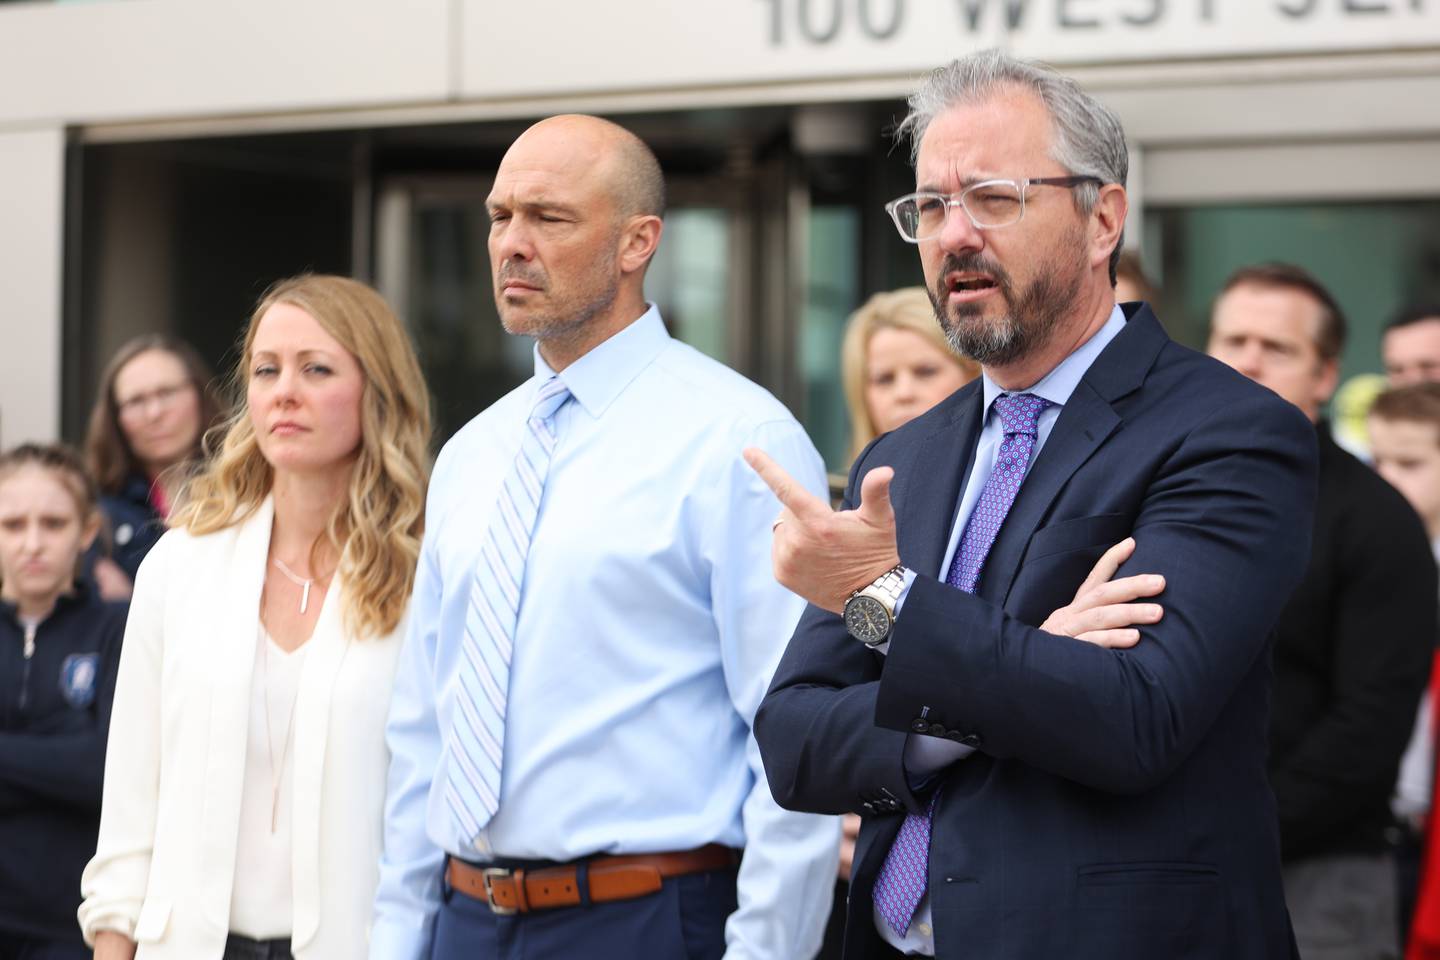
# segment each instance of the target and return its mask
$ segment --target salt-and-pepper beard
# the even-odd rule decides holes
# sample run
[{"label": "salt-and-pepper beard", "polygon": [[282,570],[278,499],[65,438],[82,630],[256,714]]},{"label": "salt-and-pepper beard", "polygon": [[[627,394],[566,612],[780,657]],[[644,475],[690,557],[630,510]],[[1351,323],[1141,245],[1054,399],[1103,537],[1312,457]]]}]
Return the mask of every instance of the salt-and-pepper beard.
[{"label": "salt-and-pepper beard", "polygon": [[[1014,282],[1005,269],[976,252],[960,256],[947,255],[942,263],[935,287],[929,293],[937,318],[953,348],[959,353],[987,367],[1008,365],[1027,357],[1048,341],[1078,293],[1084,265],[1084,247],[1081,233],[1076,230],[1073,242],[1063,244],[1062,249],[1076,251],[1070,271],[1044,270],[1017,296]],[[987,319],[980,304],[961,304],[947,311],[949,290],[944,278],[952,272],[983,273],[992,278],[1008,308],[1007,312]]]}]

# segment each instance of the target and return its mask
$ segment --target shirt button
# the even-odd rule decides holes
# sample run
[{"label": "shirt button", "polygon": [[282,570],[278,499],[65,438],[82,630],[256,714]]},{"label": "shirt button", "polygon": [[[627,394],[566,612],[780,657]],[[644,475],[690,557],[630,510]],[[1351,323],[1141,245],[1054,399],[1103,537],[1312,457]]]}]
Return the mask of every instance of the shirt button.
[{"label": "shirt button", "polygon": [[932,934],[932,927],[928,924],[922,923],[918,925],[918,932],[924,937],[929,938]]}]

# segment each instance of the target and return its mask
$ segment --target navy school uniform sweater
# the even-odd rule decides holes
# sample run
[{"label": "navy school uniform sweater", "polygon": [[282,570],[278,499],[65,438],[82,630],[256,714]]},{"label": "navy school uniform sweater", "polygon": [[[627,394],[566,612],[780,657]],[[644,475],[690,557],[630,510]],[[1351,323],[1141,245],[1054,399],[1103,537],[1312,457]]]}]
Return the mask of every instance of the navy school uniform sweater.
[{"label": "navy school uniform sweater", "polygon": [[81,942],[76,913],[80,900],[80,875],[96,847],[109,719],[128,604],[102,601],[90,583],[81,580],[70,594],[61,597],[52,613],[32,629],[20,621],[15,604],[0,601],[0,933],[18,937]]}]

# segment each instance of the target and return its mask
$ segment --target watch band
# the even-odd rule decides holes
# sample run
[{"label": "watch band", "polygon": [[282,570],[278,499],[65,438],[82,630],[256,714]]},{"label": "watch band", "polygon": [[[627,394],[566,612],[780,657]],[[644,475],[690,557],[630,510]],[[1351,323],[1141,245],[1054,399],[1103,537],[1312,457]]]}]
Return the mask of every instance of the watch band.
[{"label": "watch band", "polygon": [[903,564],[898,564],[855,593],[871,596],[880,601],[885,607],[887,612],[893,617],[896,605],[904,586],[907,569]]}]

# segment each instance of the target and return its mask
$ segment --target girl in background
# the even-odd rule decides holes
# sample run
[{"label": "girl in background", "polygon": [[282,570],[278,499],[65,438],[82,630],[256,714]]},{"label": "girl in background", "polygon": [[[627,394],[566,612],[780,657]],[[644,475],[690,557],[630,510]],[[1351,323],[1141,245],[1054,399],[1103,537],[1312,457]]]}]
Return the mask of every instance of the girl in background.
[{"label": "girl in background", "polygon": [[101,601],[92,584],[77,577],[81,559],[100,528],[95,486],[77,453],[60,446],[22,445],[0,456],[0,957],[4,960],[77,960],[90,957],[75,922],[81,872],[94,847],[98,828],[105,747],[125,616],[125,605]]}]

